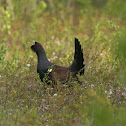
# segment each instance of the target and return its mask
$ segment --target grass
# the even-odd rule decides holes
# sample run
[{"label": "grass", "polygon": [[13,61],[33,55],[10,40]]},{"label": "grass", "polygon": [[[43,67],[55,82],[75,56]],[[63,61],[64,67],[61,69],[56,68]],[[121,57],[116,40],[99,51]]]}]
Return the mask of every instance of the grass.
[{"label": "grass", "polygon": [[[1,29],[0,40],[1,43],[0,48],[0,61],[1,65],[0,82],[0,125],[11,126],[21,126],[19,125],[32,126],[44,125],[47,126],[69,126],[73,125],[78,126],[124,126],[126,123],[125,119],[126,115],[125,102],[126,99],[125,76],[124,68],[125,64],[124,51],[122,51],[123,44],[119,46],[119,42],[124,42],[119,39],[121,38],[125,38],[125,31],[123,22],[120,18],[122,24],[118,24],[118,21],[115,17],[105,13],[103,15],[99,13],[94,16],[87,14],[80,17],[80,22],[78,26],[74,26],[71,19],[60,19],[60,14],[54,17],[47,13],[43,14],[42,17],[36,17],[27,22],[27,19],[22,20],[17,18],[12,18],[10,12],[2,10],[3,15],[0,16],[5,19],[0,24],[3,29]],[[63,86],[59,81],[59,85],[53,88],[41,82],[36,72],[37,58],[30,48],[33,40],[40,42],[44,46],[47,56],[50,60],[52,62],[62,66],[68,66],[72,63],[74,56],[74,38],[77,37],[80,41],[83,49],[85,61],[85,75],[79,78],[83,83],[82,87],[76,83],[78,82],[71,82],[73,86],[71,87]]]}]

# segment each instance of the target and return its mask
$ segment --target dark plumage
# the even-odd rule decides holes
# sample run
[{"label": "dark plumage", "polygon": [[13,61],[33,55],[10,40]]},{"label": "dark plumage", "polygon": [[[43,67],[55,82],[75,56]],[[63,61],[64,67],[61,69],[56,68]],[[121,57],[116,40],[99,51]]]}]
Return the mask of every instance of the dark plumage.
[{"label": "dark plumage", "polygon": [[[76,80],[78,80],[77,75],[76,77],[77,74],[82,75],[84,74],[84,68],[85,64],[84,66],[83,50],[81,48],[80,42],[75,37],[75,49],[74,60],[71,66],[67,67],[58,66],[52,63],[47,59],[45,51],[41,44],[37,42],[35,42],[35,44],[31,46],[31,49],[35,52],[36,52],[38,59],[37,72],[39,73],[41,81],[43,82],[44,80],[45,75],[46,77],[46,79],[51,80],[55,83],[58,79],[59,80],[63,83],[66,83],[71,77],[75,79]],[[49,84],[47,81],[46,82]]]}]

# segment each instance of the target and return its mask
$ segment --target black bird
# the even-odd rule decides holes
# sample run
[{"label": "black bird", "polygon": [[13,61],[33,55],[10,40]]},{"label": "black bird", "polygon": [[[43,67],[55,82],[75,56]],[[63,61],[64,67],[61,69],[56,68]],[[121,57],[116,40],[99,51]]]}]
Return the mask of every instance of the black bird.
[{"label": "black bird", "polygon": [[84,75],[84,68],[85,64],[84,66],[83,49],[82,51],[81,46],[79,41],[76,37],[75,40],[75,49],[74,60],[71,66],[67,67],[64,67],[56,65],[52,63],[47,59],[45,51],[43,47],[40,43],[36,42],[35,43],[35,44],[31,46],[32,51],[34,51],[37,55],[38,58],[37,71],[39,74],[40,78],[42,82],[45,81],[45,77],[46,79],[47,84],[51,84],[47,82],[49,82],[49,80],[50,80],[54,82],[55,84],[57,80],[59,80],[63,83],[65,83],[70,80],[71,77],[79,82],[79,81],[76,75],[78,74],[80,75]]}]

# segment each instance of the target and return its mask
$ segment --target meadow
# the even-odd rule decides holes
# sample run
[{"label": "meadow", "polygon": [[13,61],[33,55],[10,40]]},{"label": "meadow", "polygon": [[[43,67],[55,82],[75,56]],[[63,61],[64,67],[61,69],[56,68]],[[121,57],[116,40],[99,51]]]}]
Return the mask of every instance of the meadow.
[{"label": "meadow", "polygon": [[[26,1],[24,0],[20,1],[14,0],[0,0],[0,125],[3,126],[56,126],[126,126],[126,50],[126,15],[125,17],[126,9],[126,4],[125,0],[87,0],[83,1],[79,0],[65,0],[61,1],[55,0],[30,0]],[[75,37],[78,38],[82,46],[85,60],[85,72],[84,76],[78,76],[79,80],[83,82],[81,86],[76,82],[71,82],[73,86],[69,87],[60,83],[53,88],[46,84],[41,82],[37,73],[37,56],[32,52],[30,47],[33,43],[33,40],[42,44],[50,61],[61,66],[69,66],[72,62],[74,58],[74,41]]]}]

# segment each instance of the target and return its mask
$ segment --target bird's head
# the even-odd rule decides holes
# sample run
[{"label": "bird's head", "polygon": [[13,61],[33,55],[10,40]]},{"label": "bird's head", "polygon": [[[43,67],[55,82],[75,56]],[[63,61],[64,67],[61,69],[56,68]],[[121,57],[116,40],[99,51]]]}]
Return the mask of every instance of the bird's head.
[{"label": "bird's head", "polygon": [[38,53],[44,51],[44,50],[41,44],[37,42],[33,42],[35,43],[31,46],[32,51]]}]

